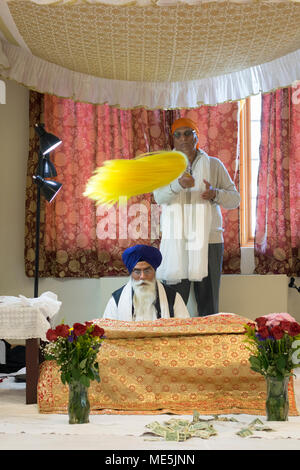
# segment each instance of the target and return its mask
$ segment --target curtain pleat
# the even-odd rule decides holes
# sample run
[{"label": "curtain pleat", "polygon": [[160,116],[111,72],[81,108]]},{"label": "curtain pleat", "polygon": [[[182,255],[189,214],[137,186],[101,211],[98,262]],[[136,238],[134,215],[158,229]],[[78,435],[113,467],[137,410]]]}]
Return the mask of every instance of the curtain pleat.
[{"label": "curtain pleat", "polygon": [[290,276],[300,276],[300,270],[300,164],[300,87],[294,87],[284,88],[262,96],[262,130],[260,152],[260,163],[258,177],[257,210],[255,240],[255,272],[259,274],[286,274]]}]

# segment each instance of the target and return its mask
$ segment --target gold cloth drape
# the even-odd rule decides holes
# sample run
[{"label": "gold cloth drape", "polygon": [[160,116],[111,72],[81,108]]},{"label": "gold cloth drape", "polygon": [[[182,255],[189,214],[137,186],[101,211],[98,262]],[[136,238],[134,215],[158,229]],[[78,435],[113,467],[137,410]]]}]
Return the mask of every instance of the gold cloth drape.
[{"label": "gold cloth drape", "polygon": [[[106,339],[101,346],[98,357],[101,381],[92,383],[88,391],[92,414],[158,414],[162,413],[191,414],[196,410],[203,414],[225,414],[240,413],[265,415],[266,384],[262,376],[250,370],[248,358],[249,354],[244,342],[243,325],[250,320],[237,315],[221,314],[199,318],[159,320],[154,322],[121,322],[113,320],[100,320],[96,322],[105,329]],[[68,387],[61,383],[59,369],[54,361],[45,361],[41,366],[38,388],[38,405],[40,413],[67,413],[68,399]],[[289,386],[290,415],[297,415],[292,379]]]}]

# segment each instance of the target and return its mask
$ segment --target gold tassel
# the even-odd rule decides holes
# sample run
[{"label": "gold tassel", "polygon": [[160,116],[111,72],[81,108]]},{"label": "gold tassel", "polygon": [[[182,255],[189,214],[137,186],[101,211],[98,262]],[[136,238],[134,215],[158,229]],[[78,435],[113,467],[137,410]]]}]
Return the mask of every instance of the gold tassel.
[{"label": "gold tassel", "polygon": [[123,159],[109,160],[104,162],[103,166],[97,168],[87,183],[85,191],[83,195],[95,201],[97,205],[112,205],[119,201],[120,196],[126,201],[130,198],[137,195],[149,193],[160,187],[165,186],[180,176],[186,169],[188,162],[187,156],[183,153],[178,151],[160,151],[143,154],[134,159]]}]

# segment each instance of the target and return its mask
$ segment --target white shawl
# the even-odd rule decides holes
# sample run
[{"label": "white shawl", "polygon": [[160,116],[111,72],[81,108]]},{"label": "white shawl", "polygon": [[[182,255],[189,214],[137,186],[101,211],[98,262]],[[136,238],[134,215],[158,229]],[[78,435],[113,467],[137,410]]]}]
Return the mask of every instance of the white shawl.
[{"label": "white shawl", "polygon": [[197,162],[193,171],[193,176],[195,180],[195,187],[185,190],[183,190],[174,197],[171,204],[162,204],[161,228],[162,236],[160,250],[162,254],[162,262],[157,271],[157,278],[164,280],[171,284],[177,283],[184,279],[188,279],[191,281],[200,281],[208,275],[208,244],[211,221],[211,206],[210,202],[202,199],[200,194],[206,189],[203,179],[210,181],[210,164],[209,157],[203,152],[200,159]]},{"label": "white shawl", "polygon": [[[118,305],[118,320],[127,321],[132,321],[132,284],[130,279],[124,288],[121,294]],[[169,312],[169,308],[166,293],[164,287],[158,280],[157,282],[158,292],[160,304],[161,314],[161,318],[170,318]]]}]

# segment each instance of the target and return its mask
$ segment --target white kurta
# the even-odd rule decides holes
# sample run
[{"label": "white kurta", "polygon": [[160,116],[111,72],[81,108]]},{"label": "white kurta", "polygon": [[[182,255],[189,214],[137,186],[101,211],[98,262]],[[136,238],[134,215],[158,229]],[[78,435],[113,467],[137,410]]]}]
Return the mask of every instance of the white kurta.
[{"label": "white kurta", "polygon": [[[239,206],[240,197],[230,176],[222,162],[217,158],[209,156],[200,149],[191,167],[192,174],[195,179],[195,184],[193,188],[184,189],[177,179],[166,186],[156,189],[153,194],[156,202],[162,206],[161,227],[162,235],[160,249],[163,260],[157,271],[157,278],[165,280],[171,284],[175,284],[186,278],[192,281],[201,281],[208,273],[208,244],[223,243],[223,229],[221,207],[225,209],[233,209]],[[216,196],[214,201],[206,201],[201,198],[201,194],[205,188],[203,188],[203,177],[216,189]]]},{"label": "white kurta", "polygon": [[[124,288],[120,297],[118,307],[113,297],[110,298],[106,307],[103,317],[103,319],[109,319],[125,321],[132,321],[132,289],[131,278]],[[164,287],[161,282],[157,281],[158,290],[161,312],[161,318],[170,318],[168,303],[167,298]],[[174,305],[174,318],[189,318],[190,315],[184,302],[181,296],[177,292],[176,294]]]}]

